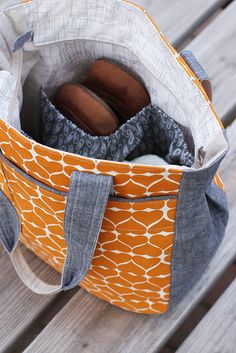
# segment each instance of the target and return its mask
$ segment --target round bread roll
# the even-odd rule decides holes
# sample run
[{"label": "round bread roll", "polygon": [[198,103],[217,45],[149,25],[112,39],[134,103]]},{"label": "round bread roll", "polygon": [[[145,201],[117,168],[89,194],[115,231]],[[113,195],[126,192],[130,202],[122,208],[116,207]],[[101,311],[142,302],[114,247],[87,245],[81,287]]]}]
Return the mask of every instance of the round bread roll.
[{"label": "round bread roll", "polygon": [[147,90],[143,84],[132,74],[118,65],[106,59],[98,59],[93,63],[88,71],[87,76],[83,82],[83,84],[91,89],[102,97],[116,113],[119,117],[119,110],[122,112],[122,120],[125,121],[134,116],[150,103],[150,97]]},{"label": "round bread roll", "polygon": [[116,115],[112,110],[105,102],[89,89],[79,84],[65,84],[59,89],[54,98],[53,102],[56,107],[63,115],[74,123],[85,132],[95,136],[106,136],[116,131],[119,125],[119,120]]}]

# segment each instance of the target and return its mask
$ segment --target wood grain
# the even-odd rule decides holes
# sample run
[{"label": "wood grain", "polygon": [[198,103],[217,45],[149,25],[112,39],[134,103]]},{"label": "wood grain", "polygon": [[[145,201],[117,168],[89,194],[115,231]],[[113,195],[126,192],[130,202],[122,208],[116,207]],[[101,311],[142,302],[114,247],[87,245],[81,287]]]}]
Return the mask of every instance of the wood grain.
[{"label": "wood grain", "polygon": [[[9,348],[28,327],[32,322],[46,306],[53,303],[56,296],[41,296],[34,294],[22,284],[15,272],[9,258],[1,245],[0,246],[0,269],[1,267],[0,276],[0,352],[3,352]],[[56,277],[48,266],[42,263],[36,256],[31,253],[27,252],[27,256],[34,271],[36,269],[41,273],[41,277],[47,280],[53,279]]]},{"label": "wood grain", "polygon": [[187,0],[137,0],[132,2],[134,2],[140,5],[146,9],[156,22],[169,41],[176,46],[178,46],[199,26],[215,11],[227,2],[226,0]]},{"label": "wood grain", "polygon": [[177,351],[177,353],[194,353],[198,352],[205,353],[232,353],[236,352],[236,283],[236,279],[234,281],[220,298],[217,302],[191,334]]},{"label": "wood grain", "polygon": [[[52,353],[60,353],[64,352],[71,353],[78,352],[95,353],[153,353],[158,351],[176,330],[193,308],[202,298],[207,291],[215,282],[233,260],[236,254],[236,239],[235,235],[236,221],[235,215],[236,211],[236,201],[235,192],[231,192],[235,187],[235,178],[232,178],[232,173],[236,176],[236,158],[230,157],[236,154],[236,140],[233,133],[236,129],[236,120],[229,130],[229,141],[231,145],[230,151],[222,165],[222,173],[227,190],[230,204],[230,218],[225,237],[221,246],[201,280],[177,307],[172,311],[161,317],[136,314],[121,310],[102,301],[88,294],[83,290],[79,291],[55,317],[30,346],[24,351],[28,353],[39,353],[44,352],[48,349]],[[59,341],[50,339],[53,337],[60,337]]]},{"label": "wood grain", "polygon": [[188,49],[192,50],[199,61],[203,65],[212,81],[214,94],[213,99],[214,105],[221,118],[223,116],[223,122],[226,123],[236,117],[236,101],[235,97],[236,87],[236,28],[235,24],[236,18],[236,1],[233,1],[221,14],[194,39],[188,47]]},{"label": "wood grain", "polygon": [[[209,1],[201,0],[161,0],[134,0],[133,2],[138,4],[145,8],[150,14],[160,27],[163,33],[167,36],[169,41],[175,45],[179,45],[199,26],[213,13],[219,8],[229,1],[227,0],[207,0]],[[19,2],[21,0],[0,0],[0,11],[5,8]]]}]

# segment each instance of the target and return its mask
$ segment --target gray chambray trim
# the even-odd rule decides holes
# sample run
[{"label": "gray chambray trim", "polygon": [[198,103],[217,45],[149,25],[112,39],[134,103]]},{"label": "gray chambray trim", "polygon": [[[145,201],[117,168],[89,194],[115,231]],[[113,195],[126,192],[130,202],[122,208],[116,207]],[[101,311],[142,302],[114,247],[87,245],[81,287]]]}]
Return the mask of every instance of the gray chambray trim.
[{"label": "gray chambray trim", "polygon": [[208,81],[210,80],[209,77],[203,67],[198,61],[191,51],[190,50],[186,50],[181,53],[181,57],[185,60],[188,65],[192,70],[201,82],[206,80]]},{"label": "gray chambray trim", "polygon": [[130,203],[149,202],[167,200],[172,199],[176,199],[177,197],[177,193],[173,194],[171,194],[152,196],[137,198],[127,198],[116,196],[111,195],[109,198],[109,201],[119,202],[126,203]]},{"label": "gray chambray trim", "polygon": [[22,48],[23,48],[23,47],[25,43],[33,40],[33,34],[34,34],[33,30],[29,31],[28,31],[22,35],[17,38],[13,46],[13,52],[14,52]]},{"label": "gray chambray trim", "polygon": [[221,189],[212,182],[223,156],[210,167],[202,170],[194,171],[190,170],[185,172],[182,177],[177,204],[177,210],[175,224],[175,236],[171,267],[171,294],[170,305],[171,307],[177,304],[193,286],[201,276],[218,248],[223,238],[228,220],[228,209],[226,195]]},{"label": "gray chambray trim", "polygon": [[20,231],[20,224],[17,212],[16,212],[15,208],[11,202],[1,189],[0,190],[0,239],[4,247],[9,255],[10,255],[19,237]]},{"label": "gray chambray trim", "polygon": [[64,222],[65,237],[67,244],[67,255],[63,273],[63,289],[68,290],[74,287],[83,280],[90,267],[100,231],[109,195],[111,193],[113,184],[111,176],[97,175],[76,171],[71,174],[70,189],[68,194]]}]

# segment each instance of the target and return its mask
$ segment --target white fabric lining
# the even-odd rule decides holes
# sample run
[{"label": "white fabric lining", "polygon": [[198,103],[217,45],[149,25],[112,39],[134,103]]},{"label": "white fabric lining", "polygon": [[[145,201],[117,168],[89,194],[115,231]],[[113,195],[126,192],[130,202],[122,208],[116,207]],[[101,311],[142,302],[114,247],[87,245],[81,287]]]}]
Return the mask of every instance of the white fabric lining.
[{"label": "white fabric lining", "polygon": [[[113,0],[101,2],[97,0],[90,0],[79,3],[75,0],[59,3],[55,0],[38,0],[20,6],[17,12],[8,10],[8,14],[13,20],[13,15],[24,17],[24,11],[18,11],[23,8],[26,12],[28,22],[24,30],[34,29],[34,47],[30,49],[36,50],[34,67],[24,67],[24,71],[31,71],[27,79],[24,89],[25,94],[30,92],[30,96],[34,101],[37,96],[37,91],[42,82],[47,88],[66,82],[68,75],[64,72],[63,76],[57,68],[70,62],[70,55],[74,56],[74,68],[71,80],[77,76],[75,66],[88,61],[88,53],[93,60],[103,55],[121,63],[130,69],[139,74],[149,90],[152,100],[156,104],[174,119],[192,131],[196,148],[195,152],[207,142],[209,146],[205,162],[227,150],[227,144],[220,125],[202,94],[185,72],[148,18],[137,8],[121,1]],[[42,67],[45,73],[42,78]],[[76,53],[80,60],[76,61]],[[35,104],[31,103],[35,110]],[[27,76],[24,72],[22,76]]]}]

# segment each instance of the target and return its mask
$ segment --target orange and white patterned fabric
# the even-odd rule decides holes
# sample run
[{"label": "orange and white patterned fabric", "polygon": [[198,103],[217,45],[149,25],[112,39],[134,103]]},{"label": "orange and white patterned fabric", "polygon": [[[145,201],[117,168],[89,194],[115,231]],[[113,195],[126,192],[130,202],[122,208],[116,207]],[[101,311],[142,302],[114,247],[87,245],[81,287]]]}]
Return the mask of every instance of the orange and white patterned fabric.
[{"label": "orange and white patterned fabric", "polygon": [[[176,198],[169,197],[155,200],[133,201],[110,200],[108,203],[101,231],[91,267],[85,279],[81,282],[81,286],[97,296],[123,308],[144,313],[161,313],[167,310],[169,301],[170,289],[170,264],[174,235],[174,225],[176,209]],[[66,195],[61,195],[35,184],[33,179],[27,178],[8,163],[2,161],[2,166],[15,207],[20,217],[22,227],[21,240],[25,245],[56,270],[61,272],[66,257],[66,245],[63,234],[63,219],[66,202]]]},{"label": "orange and white patterned fabric", "polygon": [[[75,169],[85,171],[105,173],[114,175],[114,187],[117,195],[127,198],[126,202],[109,200],[91,269],[80,285],[90,292],[106,300],[123,308],[144,313],[161,313],[167,310],[169,301],[170,289],[170,263],[174,234],[174,224],[176,209],[176,198],[172,196],[177,194],[181,175],[180,171],[159,169],[159,174],[154,172],[155,168],[150,167],[145,173],[140,173],[140,166],[126,166],[119,163],[114,163],[111,171],[104,162],[90,160],[90,166],[86,159],[78,156],[71,156],[59,151],[53,151],[28,139],[1,121],[1,137],[5,136],[1,144],[3,153],[16,165],[36,179],[55,189],[54,193],[34,183],[34,179],[29,180],[7,163],[2,160],[2,167],[13,198],[13,203],[21,219],[22,228],[21,241],[37,255],[61,273],[66,254],[66,245],[63,235],[63,218],[66,202],[70,172]],[[168,195],[154,201],[133,201],[128,198],[137,198],[161,195]],[[57,194],[56,190],[65,192],[65,196]],[[64,171],[62,167],[61,160],[64,160]]]},{"label": "orange and white patterned fabric", "polygon": [[68,191],[69,186],[70,176],[73,170],[102,174],[112,175],[114,180],[114,189],[116,196],[131,198],[137,197],[137,198],[161,195],[172,195],[178,193],[182,171],[170,166],[166,168],[151,166],[144,167],[127,163],[120,163],[108,161],[96,160],[51,149],[25,137],[2,120],[0,120],[1,143],[1,147],[3,154],[24,171],[33,177],[47,185],[62,191]]}]

